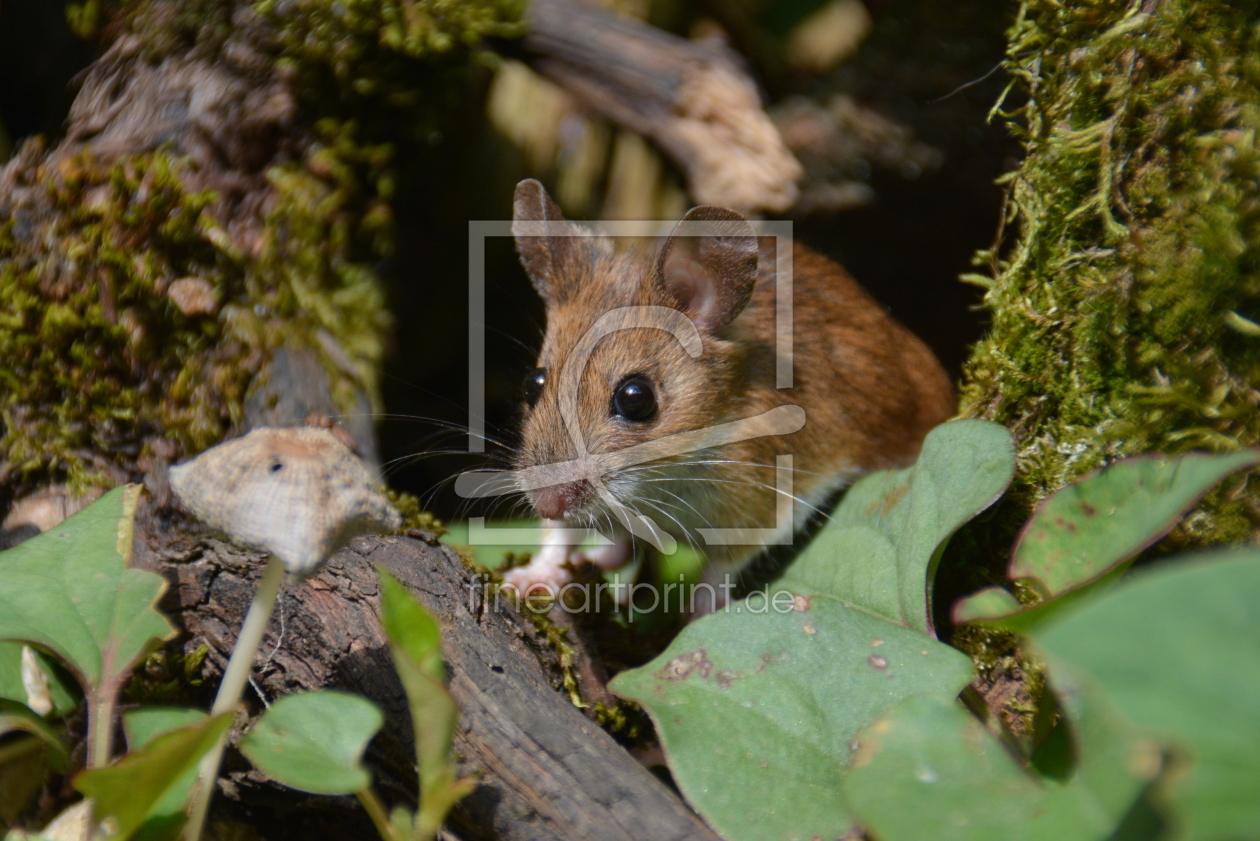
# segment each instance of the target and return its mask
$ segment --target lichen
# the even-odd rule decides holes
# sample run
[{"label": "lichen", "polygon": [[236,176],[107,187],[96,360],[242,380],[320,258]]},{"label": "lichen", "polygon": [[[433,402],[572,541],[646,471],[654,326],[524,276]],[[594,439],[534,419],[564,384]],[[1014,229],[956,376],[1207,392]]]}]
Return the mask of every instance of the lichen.
[{"label": "lichen", "polygon": [[[992,328],[965,366],[964,413],[1010,426],[1018,443],[1019,471],[1010,495],[1009,516],[1023,520],[1038,499],[1114,458],[1143,452],[1228,451],[1260,441],[1260,146],[1260,18],[1253,4],[1196,3],[1191,0],[1150,2],[1024,0],[1012,28],[1006,65],[1023,105],[1005,115],[1025,146],[1026,158],[1008,178],[1008,209],[1003,228],[1015,237],[977,256],[989,272],[967,278],[983,286]],[[1215,493],[1176,533],[1178,544],[1193,545],[1242,539],[1260,522],[1254,500],[1239,493],[1242,477]]]}]

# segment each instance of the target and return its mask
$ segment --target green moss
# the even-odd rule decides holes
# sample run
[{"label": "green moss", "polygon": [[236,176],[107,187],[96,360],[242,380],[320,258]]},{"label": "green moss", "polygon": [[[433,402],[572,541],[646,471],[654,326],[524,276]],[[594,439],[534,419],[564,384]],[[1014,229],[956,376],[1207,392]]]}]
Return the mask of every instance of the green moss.
[{"label": "green moss", "polygon": [[402,518],[402,524],[399,531],[417,530],[430,533],[439,538],[448,533],[443,523],[430,513],[423,510],[418,499],[413,495],[403,492],[392,490],[386,490],[386,496],[399,512]]},{"label": "green moss", "polygon": [[[993,320],[990,333],[975,349],[965,371],[964,412],[1008,425],[1018,440],[1019,472],[1011,493],[1011,515],[1022,520],[1036,500],[1113,458],[1142,452],[1225,451],[1260,441],[1260,269],[1260,14],[1257,5],[1165,0],[1148,16],[1133,3],[1102,0],[1063,4],[1048,0],[1024,0],[1010,34],[1007,67],[1026,103],[1008,117],[1027,149],[1023,165],[1009,177],[1008,231],[1016,231],[1014,241],[978,255],[992,274],[967,278],[986,287],[985,304]],[[1216,493],[1177,533],[1183,545],[1244,539],[1257,521],[1257,510],[1238,494],[1241,478]]]},{"label": "green moss", "polygon": [[[285,55],[293,57],[299,64],[320,63],[332,69],[335,75],[363,89],[374,85],[372,76],[358,72],[380,49],[403,57],[420,58],[446,54],[460,48],[474,47],[486,37],[514,37],[520,33],[519,20],[524,8],[524,0],[484,0],[475,3],[462,0],[342,0],[257,0],[251,7],[261,17],[274,21],[280,33],[279,43]],[[423,95],[423,91],[414,91],[412,95]]]},{"label": "green moss", "polygon": [[[7,363],[0,367],[0,447],[9,463],[8,481],[19,486],[37,478],[67,479],[74,490],[116,483],[118,470],[128,474],[156,438],[168,437],[192,452],[213,444],[238,417],[251,366],[241,363],[246,349],[226,338],[214,318],[184,316],[165,294],[173,280],[194,275],[204,279],[222,300],[241,287],[242,272],[205,240],[200,227],[212,194],[186,191],[180,179],[180,162],[163,153],[125,157],[103,164],[85,153],[52,163],[33,163],[28,174],[31,183],[47,183],[46,194],[0,223],[0,353]],[[28,147],[23,153],[34,159],[40,150]]]},{"label": "green moss", "polygon": [[617,737],[625,743],[635,745],[646,743],[654,737],[654,729],[649,718],[639,705],[623,699],[619,699],[610,707],[601,701],[597,701],[592,709],[595,720],[603,729]]},{"label": "green moss", "polygon": [[125,689],[126,697],[132,701],[145,704],[169,704],[173,702],[187,702],[189,689],[202,686],[202,667],[210,649],[204,644],[187,654],[181,652],[182,642],[174,641],[167,643],[149,655],[132,674]]},{"label": "green moss", "polygon": [[[266,170],[266,192],[254,206],[267,208],[246,244],[236,240],[215,212],[216,195],[184,187],[197,164],[166,149],[122,158],[50,157],[40,142],[29,143],[20,151],[19,184],[49,186],[10,203],[0,219],[0,374],[0,443],[7,467],[0,489],[10,494],[45,481],[68,481],[75,490],[111,485],[144,472],[144,459],[158,449],[167,458],[204,450],[241,422],[246,392],[279,342],[312,352],[327,368],[335,401],[350,412],[361,393],[379,410],[377,383],[389,319],[376,265],[393,251],[392,199],[400,161],[427,140],[447,101],[459,95],[476,44],[486,37],[511,35],[519,30],[520,0],[419,0],[261,0],[236,4],[210,0],[92,0],[68,9],[72,24],[82,35],[136,35],[151,63],[176,54],[283,78],[299,103],[298,117]],[[185,314],[165,295],[173,281],[187,277],[205,281],[213,291],[214,312]]]}]

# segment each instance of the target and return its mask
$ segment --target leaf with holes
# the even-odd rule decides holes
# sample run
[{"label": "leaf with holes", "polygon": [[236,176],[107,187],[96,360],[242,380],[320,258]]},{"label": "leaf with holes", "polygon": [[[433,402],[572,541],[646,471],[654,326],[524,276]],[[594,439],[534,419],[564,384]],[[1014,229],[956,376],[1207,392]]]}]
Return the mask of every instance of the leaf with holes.
[{"label": "leaf with holes", "polygon": [[920,631],[931,632],[930,581],[946,540],[963,524],[994,503],[1006,489],[1014,472],[1014,454],[1009,432],[999,425],[979,420],[957,420],[939,426],[928,435],[915,466],[894,472],[883,471],[867,476],[850,488],[826,524],[776,584],[798,593],[833,596]]},{"label": "leaf with holes", "polygon": [[621,673],[610,685],[616,693],[641,703],[655,722],[674,778],[687,799],[723,836],[734,841],[843,836],[851,827],[851,815],[838,795],[855,733],[906,698],[922,694],[951,700],[971,679],[972,665],[964,654],[914,631],[826,597],[805,597],[784,592],[769,600],[757,595],[687,626],[660,657],[645,666]]},{"label": "leaf with holes", "polygon": [[1221,455],[1193,454],[1173,458],[1153,454],[1126,459],[1102,469],[1055,493],[1041,504],[1022,533],[1010,563],[1009,578],[1023,582],[1043,597],[1043,603],[1026,609],[999,588],[989,588],[960,601],[954,608],[954,622],[984,622],[1022,633],[1064,608],[1072,597],[1097,584],[1114,583],[1135,556],[1167,534],[1204,495],[1231,474],[1260,464],[1260,451],[1250,450]]}]

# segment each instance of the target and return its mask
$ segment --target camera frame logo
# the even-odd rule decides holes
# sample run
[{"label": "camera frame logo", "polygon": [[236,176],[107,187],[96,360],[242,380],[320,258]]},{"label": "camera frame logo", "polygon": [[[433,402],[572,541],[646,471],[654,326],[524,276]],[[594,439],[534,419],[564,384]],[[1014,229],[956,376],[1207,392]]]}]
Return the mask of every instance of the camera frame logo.
[{"label": "camera frame logo", "polygon": [[[673,336],[692,359],[703,354],[703,340],[694,322],[679,310],[660,306],[633,306],[613,309],[601,315],[584,334],[564,362],[557,379],[562,417],[576,457],[572,461],[513,470],[464,472],[456,478],[455,491],[467,500],[518,494],[555,485],[555,477],[586,461],[590,454],[577,420],[578,383],[599,341],[616,332],[629,329],[659,329]],[[485,339],[486,239],[490,237],[563,236],[661,239],[667,236],[729,236],[729,228],[716,221],[609,221],[599,222],[476,220],[469,222],[469,453],[485,453]],[[785,404],[758,415],[667,436],[599,456],[604,466],[616,470],[759,437],[791,434],[806,425],[805,410],[798,405]],[[749,220],[754,236],[775,238],[777,260],[775,288],[775,388],[788,389],[793,385],[792,222]],[[696,536],[707,545],[761,546],[791,543],[793,518],[792,455],[776,456],[775,485],[777,496],[775,523],[766,527],[698,528]],[[468,544],[478,547],[537,545],[543,540],[608,547],[614,539],[593,527],[556,529],[555,525],[490,527],[484,517],[471,517],[468,523]],[[646,542],[664,554],[677,550],[677,540],[649,516],[622,503],[600,477],[586,477],[613,520],[635,538]]]}]

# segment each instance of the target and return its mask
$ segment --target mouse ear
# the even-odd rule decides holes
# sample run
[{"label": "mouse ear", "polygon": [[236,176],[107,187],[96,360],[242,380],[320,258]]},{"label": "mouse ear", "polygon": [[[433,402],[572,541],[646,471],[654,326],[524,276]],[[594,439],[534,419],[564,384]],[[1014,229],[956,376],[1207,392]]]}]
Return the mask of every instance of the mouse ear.
[{"label": "mouse ear", "polygon": [[581,271],[583,252],[583,229],[566,221],[561,211],[540,182],[532,178],[518,182],[514,197],[514,217],[512,229],[518,254],[524,269],[538,293],[548,305],[557,303],[562,296],[562,284],[565,278],[574,276]]},{"label": "mouse ear", "polygon": [[693,319],[699,328],[711,333],[721,330],[737,317],[749,301],[757,278],[758,260],[758,242],[752,227],[743,216],[729,209],[711,206],[699,206],[687,213],[664,244],[657,261],[656,282],[675,305]]}]

